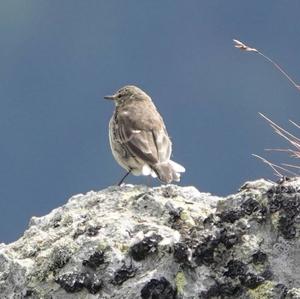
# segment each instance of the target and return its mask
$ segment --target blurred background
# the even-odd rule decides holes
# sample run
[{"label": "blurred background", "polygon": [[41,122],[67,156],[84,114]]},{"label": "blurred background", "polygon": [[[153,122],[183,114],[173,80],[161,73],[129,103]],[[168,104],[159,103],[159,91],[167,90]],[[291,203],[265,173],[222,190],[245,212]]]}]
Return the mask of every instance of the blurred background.
[{"label": "blurred background", "polygon": [[[265,148],[287,146],[257,113],[262,112],[286,128],[290,128],[289,119],[299,123],[300,93],[259,55],[240,51],[233,47],[232,39],[237,38],[262,51],[280,63],[295,79],[300,81],[300,67],[299,54],[300,40],[299,1],[220,1],[176,0],[156,1],[136,0],[84,1],[74,0],[64,1],[2,0],[0,4],[0,137],[0,242],[12,242],[22,234],[32,216],[41,216],[64,204],[70,196],[92,190],[100,190],[119,181],[125,172],[113,159],[109,146],[107,130],[109,120],[114,108],[112,103],[103,100],[103,96],[112,93],[125,84],[135,84],[150,94],[163,116],[173,141],[173,159],[186,167],[180,186],[194,185],[201,191],[221,195],[236,192],[243,182],[260,178],[275,179],[272,170],[250,154],[260,154],[276,163],[284,162],[284,155],[266,152]],[[126,183],[145,184],[147,179],[129,176]]]}]

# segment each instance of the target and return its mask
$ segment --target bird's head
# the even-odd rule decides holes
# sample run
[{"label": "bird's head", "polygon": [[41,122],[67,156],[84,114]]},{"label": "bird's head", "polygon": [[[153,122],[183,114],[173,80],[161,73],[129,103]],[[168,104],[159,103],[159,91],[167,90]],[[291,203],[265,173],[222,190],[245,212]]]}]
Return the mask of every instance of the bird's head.
[{"label": "bird's head", "polygon": [[128,101],[130,101],[151,100],[149,96],[143,91],[139,88],[133,85],[128,85],[121,88],[115,93],[114,94],[109,96],[105,96],[104,98],[108,100],[113,100],[117,106]]}]

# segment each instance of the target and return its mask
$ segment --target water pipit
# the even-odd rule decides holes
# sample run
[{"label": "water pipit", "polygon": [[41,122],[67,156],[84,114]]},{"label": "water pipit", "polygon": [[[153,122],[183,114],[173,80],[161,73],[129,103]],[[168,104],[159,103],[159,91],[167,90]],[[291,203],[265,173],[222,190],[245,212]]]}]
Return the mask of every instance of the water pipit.
[{"label": "water pipit", "polygon": [[180,180],[180,173],[185,171],[184,167],[170,159],[172,151],[172,144],[169,137],[163,120],[151,99],[146,93],[136,86],[129,85],[119,89],[113,96],[105,96],[105,99],[113,100],[115,104],[115,110],[109,124],[109,136],[110,144],[113,155],[116,160],[127,172],[119,183],[120,186],[129,173],[137,176],[142,175],[156,177],[163,183],[169,183]]}]

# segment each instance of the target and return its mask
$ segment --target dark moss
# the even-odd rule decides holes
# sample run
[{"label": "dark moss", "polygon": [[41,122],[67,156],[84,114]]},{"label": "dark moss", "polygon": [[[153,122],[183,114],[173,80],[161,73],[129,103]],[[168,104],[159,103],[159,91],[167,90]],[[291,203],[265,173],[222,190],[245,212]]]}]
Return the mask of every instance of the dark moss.
[{"label": "dark moss", "polygon": [[247,273],[247,274],[243,276],[243,275],[239,277],[242,284],[244,286],[248,288],[254,289],[255,288],[261,284],[265,281],[265,278],[259,275],[257,275],[253,273]]},{"label": "dark moss", "polygon": [[219,214],[218,215],[220,219],[221,222],[229,223],[233,223],[238,220],[245,214],[242,213],[244,212],[239,209],[235,209],[231,210],[226,210]]},{"label": "dark moss", "polygon": [[71,255],[70,251],[66,248],[55,248],[52,255],[52,262],[49,270],[54,272],[58,269],[60,269],[64,267],[68,262],[70,259]]},{"label": "dark moss", "polygon": [[210,225],[215,223],[215,218],[213,214],[211,214],[206,218],[204,219],[203,224],[206,225]]},{"label": "dark moss", "polygon": [[194,251],[193,254],[193,258],[194,258],[197,265],[206,264],[204,265],[209,265],[213,263],[214,263],[214,254],[216,249],[221,243],[228,249],[232,248],[233,246],[239,242],[240,238],[238,234],[233,231],[229,231],[225,228],[221,228],[218,232],[217,231],[215,236],[212,235],[207,237],[204,242],[201,243],[196,246]]},{"label": "dark moss", "polygon": [[91,226],[87,228],[81,228],[77,229],[73,235],[73,239],[76,239],[81,235],[85,234],[89,236],[90,237],[96,236],[98,233],[101,227],[99,226],[93,227]]},{"label": "dark moss", "polygon": [[188,246],[184,243],[177,243],[175,244],[174,245],[174,254],[173,252],[175,262],[182,264],[186,264],[190,261],[188,260],[189,256],[189,250]]},{"label": "dark moss", "polygon": [[27,289],[25,294],[24,297],[25,298],[29,298],[33,296],[34,296],[34,291],[30,289]]},{"label": "dark moss", "polygon": [[183,210],[183,208],[180,208],[180,207],[176,209],[177,208],[171,207],[173,208],[169,210],[169,216],[170,214],[169,222],[171,225],[172,229],[174,229],[179,230],[181,227],[181,221],[180,215],[181,217],[181,213]]},{"label": "dark moss", "polygon": [[252,257],[252,262],[255,264],[262,264],[266,262],[267,260],[267,254],[259,250],[253,254]]},{"label": "dark moss", "polygon": [[255,220],[260,223],[261,223],[266,220],[267,212],[268,214],[268,209],[263,205],[262,205],[257,201],[252,198],[249,198],[243,202],[241,206],[241,210],[243,215],[248,215],[248,216],[252,215]]},{"label": "dark moss", "polygon": [[257,222],[262,223],[265,221],[266,221],[268,213],[268,211],[267,207],[263,206],[262,205],[260,209],[257,213],[256,218]]},{"label": "dark moss", "polygon": [[285,193],[288,194],[296,193],[299,192],[299,188],[291,185],[289,185],[278,184],[273,186],[267,191],[268,196],[271,197],[275,195],[273,194],[279,194],[281,195]]},{"label": "dark moss", "polygon": [[134,260],[139,261],[143,260],[144,259],[151,253],[153,253],[157,251],[158,244],[162,239],[161,235],[154,234],[153,235],[149,237],[145,237],[142,241],[133,245],[130,250],[130,253]]},{"label": "dark moss", "polygon": [[269,211],[272,213],[279,211],[279,224],[278,229],[282,236],[286,239],[292,239],[296,237],[297,231],[296,233],[295,223],[297,218],[300,214],[300,191],[299,187],[287,186],[282,184],[278,184],[269,189],[267,193],[269,200]]},{"label": "dark moss", "polygon": [[103,251],[97,251],[91,255],[88,260],[83,260],[83,263],[82,261],[83,266],[86,266],[95,270],[98,267],[105,262],[104,253]]},{"label": "dark moss", "polygon": [[244,276],[247,270],[247,268],[246,264],[238,260],[230,260],[227,264],[227,269],[228,269],[224,274],[224,276],[227,276],[231,278],[235,278],[240,276]]},{"label": "dark moss", "polygon": [[264,270],[261,274],[260,272],[260,276],[264,278],[265,280],[269,280],[273,278],[273,272],[269,269]]},{"label": "dark moss", "polygon": [[141,293],[141,298],[144,299],[176,299],[177,297],[177,290],[173,288],[169,281],[163,277],[159,279],[152,279],[142,288]]},{"label": "dark moss", "polygon": [[298,187],[288,186],[286,186],[278,184],[278,185],[274,186],[267,191],[267,193],[269,200],[269,208],[271,213],[278,211],[281,209],[290,217],[293,217],[300,214],[300,191]]},{"label": "dark moss", "polygon": [[274,213],[280,210],[282,206],[282,202],[279,198],[275,196],[276,197],[271,198],[271,200],[269,202],[269,211],[272,213]]},{"label": "dark moss", "polygon": [[98,293],[102,288],[103,287],[103,283],[101,279],[95,274],[86,273],[86,278],[84,282],[84,285],[86,289],[87,289],[89,293],[94,294]]},{"label": "dark moss", "polygon": [[183,208],[179,207],[175,208],[171,202],[167,202],[165,206],[166,210],[167,209],[170,216],[168,221],[171,226],[171,228],[176,230],[180,230],[182,226],[181,215]]},{"label": "dark moss", "polygon": [[222,229],[220,232],[220,242],[224,244],[224,246],[228,249],[232,248],[234,245],[238,243],[240,238],[239,237],[236,233],[232,231],[228,231],[227,229]]},{"label": "dark moss", "polygon": [[295,229],[293,218],[288,217],[287,215],[282,215],[279,220],[279,224],[278,228],[281,233],[284,237],[286,239],[291,239],[295,238],[296,234],[296,227]]},{"label": "dark moss", "polygon": [[201,264],[208,265],[214,263],[214,252],[220,241],[211,236],[210,236],[202,243],[198,244],[193,253],[193,258],[194,258],[197,265],[203,265]]},{"label": "dark moss", "polygon": [[57,283],[67,292],[69,293],[73,293],[81,291],[84,287],[84,282],[86,278],[86,275],[82,273],[72,273],[68,274],[65,274],[58,277],[55,281]]},{"label": "dark moss", "polygon": [[287,197],[283,200],[282,205],[282,207],[286,215],[291,218],[296,216],[299,215],[300,211],[300,193],[297,197],[297,195],[295,195],[291,197]]},{"label": "dark moss", "polygon": [[241,208],[243,212],[247,215],[251,215],[252,213],[257,211],[261,209],[261,205],[255,200],[251,198],[249,198],[244,202],[242,203]]},{"label": "dark moss", "polygon": [[126,280],[135,276],[137,270],[138,269],[132,266],[133,265],[127,266],[124,264],[123,266],[114,273],[114,277],[112,281],[112,284],[116,285],[120,285],[124,283]]},{"label": "dark moss", "polygon": [[280,284],[275,285],[274,289],[274,293],[279,297],[275,297],[279,299],[283,299],[285,298],[288,291],[288,289],[285,285],[278,283]]},{"label": "dark moss", "polygon": [[84,234],[85,232],[85,230],[80,228],[79,228],[74,232],[73,237],[74,240],[78,238],[79,236]]},{"label": "dark moss", "polygon": [[231,283],[221,283],[219,287],[220,293],[218,293],[222,296],[237,296],[238,298],[242,298],[240,297],[242,293],[242,289],[240,285],[235,285]]},{"label": "dark moss", "polygon": [[57,215],[53,217],[52,222],[52,227],[55,228],[59,227],[61,223],[62,217],[60,214],[57,214]]},{"label": "dark moss", "polygon": [[177,208],[174,208],[170,210],[169,211],[170,218],[170,222],[175,222],[180,219],[181,215],[181,213],[183,210],[183,208],[179,207],[180,208],[175,209]]},{"label": "dark moss", "polygon": [[95,226],[97,227],[88,227],[86,231],[86,234],[91,237],[96,236],[98,233],[101,227],[99,226]]},{"label": "dark moss", "polygon": [[91,294],[95,294],[101,290],[102,286],[102,282],[95,274],[85,273],[71,273],[69,274],[65,274],[58,277],[55,281],[57,283],[67,292],[70,293],[74,293],[79,292],[84,288],[86,288]]}]

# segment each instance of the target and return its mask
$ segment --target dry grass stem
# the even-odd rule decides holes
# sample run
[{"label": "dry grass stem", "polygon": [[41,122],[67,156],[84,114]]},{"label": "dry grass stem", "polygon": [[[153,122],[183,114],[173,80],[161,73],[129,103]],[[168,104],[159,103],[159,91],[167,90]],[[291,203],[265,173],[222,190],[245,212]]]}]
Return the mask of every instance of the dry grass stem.
[{"label": "dry grass stem", "polygon": [[274,164],[266,159],[258,155],[254,154],[251,155],[259,159],[263,162],[265,163],[274,170],[275,173],[274,174],[279,177],[280,177],[284,176],[277,170],[277,168],[281,168],[281,167],[275,164]]},{"label": "dry grass stem", "polygon": [[278,170],[282,170],[282,171],[293,175],[294,176],[298,175],[296,173],[285,168],[276,164],[275,164],[260,156],[255,154],[251,154],[255,157],[259,159],[265,163],[274,170],[275,173],[274,174],[279,177],[283,177],[284,175]]},{"label": "dry grass stem", "polygon": [[[259,113],[271,126],[277,134],[278,134],[287,140],[292,144],[296,146],[298,148],[300,148],[300,139],[292,134],[285,130],[281,127],[275,123],[263,114],[261,113]],[[290,121],[290,122],[294,124],[294,122]]]},{"label": "dry grass stem", "polygon": [[300,169],[300,166],[290,164],[284,163],[281,164],[284,166],[285,166],[293,168]]},{"label": "dry grass stem", "polygon": [[[261,113],[259,113],[269,124],[277,134],[289,142],[290,145],[292,145],[292,149],[267,149],[269,152],[270,150],[289,153],[290,157],[296,158],[300,158],[300,138],[297,137],[284,129],[275,123],[267,117]],[[285,72],[281,66],[263,53],[255,48],[253,48],[240,41],[236,39],[233,39],[234,43],[234,47],[247,52],[253,52],[257,53],[273,65],[276,69],[280,71],[283,76],[300,92],[300,85],[295,82],[290,76],[287,72]],[[284,163],[281,164],[282,166],[277,165],[269,161],[262,157],[257,155],[252,155],[257,158],[258,158],[269,166],[273,169],[276,175],[281,177],[283,176],[280,171],[294,175],[299,175],[285,167],[292,168],[299,170],[300,166]],[[290,121],[296,128],[300,129],[300,125],[299,125],[294,122],[290,120]]]},{"label": "dry grass stem", "polygon": [[[290,157],[295,158],[300,158],[300,139],[287,131],[275,123],[263,114],[259,113],[270,125],[278,135],[282,137],[290,143],[294,148],[292,149],[265,149],[269,151],[271,150],[274,151],[285,152],[289,153]],[[284,163],[281,164],[282,166],[277,165],[257,155],[253,155],[261,160],[272,168],[277,176],[283,176],[280,171],[290,174],[294,176],[299,175],[299,172],[298,174],[293,171],[289,170],[288,168],[300,169],[300,166]],[[292,121],[289,121],[298,128],[299,128],[299,125],[298,125]]]},{"label": "dry grass stem", "polygon": [[233,39],[234,43],[235,43],[234,46],[235,47],[241,50],[249,52],[254,52],[259,54],[260,55],[269,62],[275,66],[275,68],[279,70],[290,83],[299,91],[300,91],[300,85],[295,82],[290,76],[287,72],[285,72],[281,66],[270,58],[264,54],[260,51],[255,48],[252,48],[247,45],[236,39]]},{"label": "dry grass stem", "polygon": [[239,49],[242,50],[250,52],[257,52],[257,53],[260,51],[256,50],[258,49],[252,48],[246,45],[240,41],[235,39],[233,39],[233,40],[235,44],[234,46]]},{"label": "dry grass stem", "polygon": [[289,120],[293,125],[300,129],[300,125],[299,125],[294,122],[290,120]]}]

